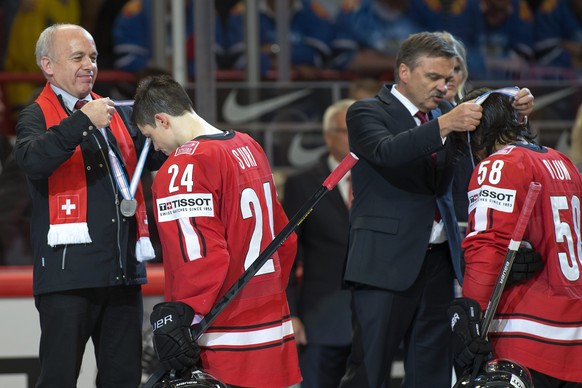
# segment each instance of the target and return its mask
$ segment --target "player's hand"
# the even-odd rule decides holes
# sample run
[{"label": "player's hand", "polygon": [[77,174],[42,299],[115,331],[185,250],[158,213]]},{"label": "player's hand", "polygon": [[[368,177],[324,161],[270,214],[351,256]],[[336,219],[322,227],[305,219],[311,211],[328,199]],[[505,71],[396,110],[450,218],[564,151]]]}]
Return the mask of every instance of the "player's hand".
[{"label": "player's hand", "polygon": [[192,367],[199,362],[200,348],[193,340],[191,332],[191,326],[195,314],[192,308],[181,302],[168,302],[166,303],[160,303],[154,306],[150,319],[152,326],[154,337],[153,341],[155,350],[162,365],[166,370],[174,369],[179,372]]},{"label": "player's hand", "polygon": [[294,333],[295,339],[297,345],[307,345],[308,342],[307,339],[304,326],[300,318],[296,317],[292,317],[291,319]]},{"label": "player's hand", "polygon": [[492,347],[486,339],[481,339],[481,335],[480,324],[482,312],[480,305],[474,300],[470,298],[456,298],[451,304],[447,312],[450,319],[451,327],[453,334],[453,348],[454,364],[458,375],[462,375],[467,369],[480,366],[475,364],[492,358]]},{"label": "player's hand", "polygon": [[506,286],[514,285],[525,281],[531,278],[542,270],[544,266],[540,253],[534,250],[533,246],[528,241],[523,240],[515,256],[509,275],[507,279]]}]

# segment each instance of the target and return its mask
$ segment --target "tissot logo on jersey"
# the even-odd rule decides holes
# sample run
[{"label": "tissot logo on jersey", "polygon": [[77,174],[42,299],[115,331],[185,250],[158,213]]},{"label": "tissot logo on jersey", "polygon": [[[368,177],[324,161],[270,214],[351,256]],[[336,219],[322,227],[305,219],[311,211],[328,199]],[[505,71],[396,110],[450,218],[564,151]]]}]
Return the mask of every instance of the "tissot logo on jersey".
[{"label": "tissot logo on jersey", "polygon": [[166,222],[175,220],[180,218],[201,217],[214,217],[214,204],[211,194],[199,193],[194,194],[180,194],[164,198],[160,198],[156,201],[158,217],[158,222]]},{"label": "tissot logo on jersey", "polygon": [[499,211],[510,213],[512,213],[514,208],[516,194],[516,190],[507,189],[485,185],[483,185],[478,192],[478,197],[475,199],[475,191],[471,191],[469,194],[470,206],[470,211],[475,207],[481,207],[490,208]]}]

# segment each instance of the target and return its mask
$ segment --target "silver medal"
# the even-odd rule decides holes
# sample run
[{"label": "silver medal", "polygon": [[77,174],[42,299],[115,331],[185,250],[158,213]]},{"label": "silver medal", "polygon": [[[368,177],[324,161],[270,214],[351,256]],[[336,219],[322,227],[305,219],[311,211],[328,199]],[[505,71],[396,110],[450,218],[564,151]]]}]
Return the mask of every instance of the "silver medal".
[{"label": "silver medal", "polygon": [[134,199],[129,200],[123,199],[121,202],[120,206],[120,210],[122,214],[126,217],[130,217],[134,215],[135,215],[137,207],[137,201]]}]

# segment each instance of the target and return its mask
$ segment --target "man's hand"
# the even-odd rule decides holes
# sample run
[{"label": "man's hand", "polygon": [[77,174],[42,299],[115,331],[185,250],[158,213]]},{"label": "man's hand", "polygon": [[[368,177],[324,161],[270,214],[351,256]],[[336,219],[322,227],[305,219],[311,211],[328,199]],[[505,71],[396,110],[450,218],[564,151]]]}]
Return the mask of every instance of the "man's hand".
[{"label": "man's hand", "polygon": [[506,286],[514,285],[529,279],[541,271],[544,266],[541,256],[533,247],[530,242],[523,240],[515,256],[509,275],[507,279]]},{"label": "man's hand", "polygon": [[458,298],[453,301],[447,312],[450,318],[451,328],[453,332],[453,346],[454,364],[458,374],[462,375],[467,369],[475,366],[480,367],[474,363],[479,363],[492,358],[492,347],[486,339],[481,339],[480,324],[482,312],[480,305],[475,300],[468,298]]},{"label": "man's hand", "polygon": [[482,117],[482,106],[471,101],[467,101],[458,105],[450,111],[443,115],[437,118],[440,130],[440,134],[443,138],[447,136],[452,132],[461,132],[474,131],[479,124]]},{"label": "man's hand", "polygon": [[292,317],[291,319],[295,338],[297,346],[298,345],[307,345],[307,339],[304,326],[300,318],[298,317]]},{"label": "man's hand", "polygon": [[513,103],[514,109],[518,112],[522,119],[528,115],[532,113],[534,104],[534,97],[528,88],[522,88],[516,95]]},{"label": "man's hand", "polygon": [[191,332],[191,327],[194,316],[194,312],[192,308],[181,302],[168,302],[166,303],[160,303],[154,306],[150,319],[152,326],[154,337],[153,341],[155,350],[162,365],[166,370],[174,369],[179,372],[192,367],[199,361],[200,350],[197,344],[193,340]]}]

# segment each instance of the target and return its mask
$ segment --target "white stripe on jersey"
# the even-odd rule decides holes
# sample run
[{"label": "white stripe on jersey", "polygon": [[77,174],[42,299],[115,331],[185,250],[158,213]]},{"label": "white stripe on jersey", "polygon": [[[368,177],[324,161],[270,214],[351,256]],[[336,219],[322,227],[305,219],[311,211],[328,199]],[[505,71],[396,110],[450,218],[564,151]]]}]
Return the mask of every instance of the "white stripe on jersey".
[{"label": "white stripe on jersey", "polygon": [[201,346],[209,347],[228,346],[240,346],[259,345],[276,341],[281,341],[286,337],[293,334],[292,322],[289,319],[278,326],[269,328],[251,331],[240,331],[238,332],[232,331],[204,333],[197,342]]},{"label": "white stripe on jersey", "polygon": [[490,333],[501,333],[505,334],[516,333],[523,333],[543,338],[548,340],[559,341],[582,341],[582,325],[568,327],[551,325],[524,319],[496,319],[492,321]]},{"label": "white stripe on jersey", "polygon": [[177,221],[179,221],[180,227],[184,240],[186,253],[189,261],[193,261],[198,259],[202,257],[199,238],[191,223],[189,218],[181,218]]}]

